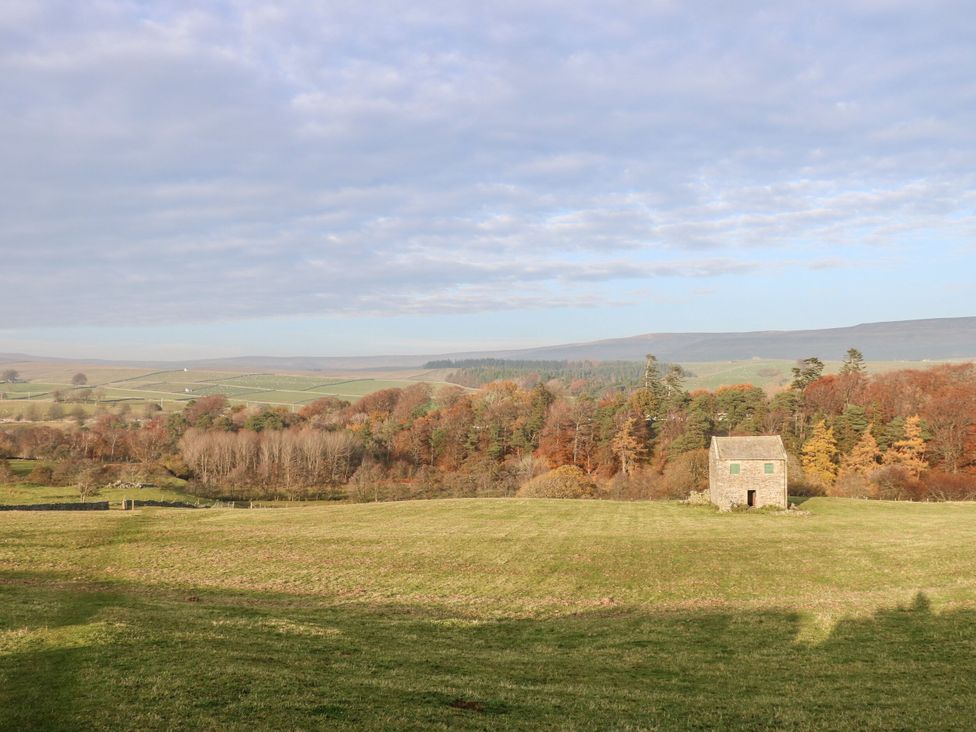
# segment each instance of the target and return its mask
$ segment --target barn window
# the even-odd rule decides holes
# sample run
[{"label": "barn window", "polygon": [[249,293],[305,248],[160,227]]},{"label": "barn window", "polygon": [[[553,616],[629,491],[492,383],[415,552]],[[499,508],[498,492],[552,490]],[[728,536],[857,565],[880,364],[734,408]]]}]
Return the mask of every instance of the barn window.
[{"label": "barn window", "polygon": [[764,473],[767,474],[773,474],[774,472],[774,464],[772,463],[765,463],[764,466]]},{"label": "barn window", "polygon": [[730,475],[738,475],[740,472],[740,465],[737,463],[731,463],[730,466]]}]

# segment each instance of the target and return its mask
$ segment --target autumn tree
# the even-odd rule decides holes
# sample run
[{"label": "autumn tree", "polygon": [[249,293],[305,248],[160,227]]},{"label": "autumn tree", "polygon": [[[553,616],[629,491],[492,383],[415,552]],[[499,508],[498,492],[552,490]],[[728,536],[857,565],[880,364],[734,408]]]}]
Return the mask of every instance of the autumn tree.
[{"label": "autumn tree", "polygon": [[627,419],[618,431],[612,442],[612,449],[614,454],[620,462],[621,470],[625,475],[629,476],[637,464],[647,457],[647,449],[640,420],[632,416]]},{"label": "autumn tree", "polygon": [[810,438],[803,446],[801,461],[805,473],[810,477],[825,486],[830,487],[835,482],[838,471],[837,461],[838,451],[832,428],[827,427],[825,420],[821,420],[815,426]]},{"label": "autumn tree", "polygon": [[841,468],[842,473],[856,474],[865,477],[869,476],[872,472],[880,466],[881,452],[870,428],[866,428],[862,433],[860,438],[843,461]]},{"label": "autumn tree", "polygon": [[6,369],[0,375],[0,379],[4,382],[10,383],[14,383],[18,381],[19,377],[19,372],[14,369]]},{"label": "autumn tree", "polygon": [[922,433],[920,417],[916,415],[905,420],[904,431],[904,437],[894,442],[884,456],[884,465],[897,465],[904,469],[913,477],[918,477],[928,466],[924,457],[925,453],[925,443]]},{"label": "autumn tree", "polygon": [[71,382],[73,386],[85,386],[88,382],[87,376],[83,373],[80,372],[73,375]]},{"label": "autumn tree", "polygon": [[924,414],[931,436],[929,446],[933,455],[937,460],[942,470],[954,474],[967,463],[976,460],[976,455],[967,449],[972,440],[974,426],[976,426],[976,380],[971,373],[966,380],[960,380],[935,393],[926,405]]},{"label": "autumn tree", "polygon": [[210,395],[189,402],[182,412],[187,424],[199,427],[207,427],[213,424],[216,419],[222,415],[229,405],[226,397],[222,395]]}]

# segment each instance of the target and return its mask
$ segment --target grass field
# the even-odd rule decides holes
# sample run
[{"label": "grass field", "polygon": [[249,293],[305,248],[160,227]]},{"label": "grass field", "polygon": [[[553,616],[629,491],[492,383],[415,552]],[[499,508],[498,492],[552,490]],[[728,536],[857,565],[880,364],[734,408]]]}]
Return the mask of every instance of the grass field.
[{"label": "grass field", "polygon": [[149,510],[95,514],[0,514],[0,728],[7,729],[794,729],[971,729],[976,701],[976,504],[893,504],[816,498],[803,503],[810,515],[726,514],[670,503],[563,502],[501,499],[416,502],[271,510]]},{"label": "grass field", "polygon": [[[769,391],[773,391],[788,386],[792,380],[792,369],[796,364],[795,360],[751,359],[738,361],[685,363],[681,365],[694,375],[686,380],[686,387],[691,390],[698,389],[714,390],[720,387],[745,383],[756,385]],[[874,374],[885,373],[901,369],[924,369],[943,363],[951,363],[954,361],[870,361],[865,364],[869,373]],[[825,361],[824,374],[838,373],[842,365],[842,361]]]},{"label": "grass field", "polygon": [[[14,473],[22,482],[11,485],[0,485],[0,504],[15,505],[46,503],[76,502],[80,500],[78,490],[75,486],[45,486],[27,483],[27,477],[38,462],[34,460],[11,459],[6,461]],[[158,480],[158,484],[152,487],[140,488],[126,488],[104,487],[100,489],[100,494],[87,500],[93,501],[108,501],[112,504],[121,504],[123,498],[208,504],[212,502],[199,499],[184,492],[185,481],[168,476]]]}]

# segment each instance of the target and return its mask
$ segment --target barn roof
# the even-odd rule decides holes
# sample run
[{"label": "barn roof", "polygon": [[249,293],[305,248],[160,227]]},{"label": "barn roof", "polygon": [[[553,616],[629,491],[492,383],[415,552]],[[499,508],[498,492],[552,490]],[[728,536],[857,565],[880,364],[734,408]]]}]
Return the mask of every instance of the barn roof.
[{"label": "barn roof", "polygon": [[712,444],[716,447],[718,458],[724,460],[785,460],[787,456],[782,440],[780,436],[744,436],[740,437],[712,437]]}]

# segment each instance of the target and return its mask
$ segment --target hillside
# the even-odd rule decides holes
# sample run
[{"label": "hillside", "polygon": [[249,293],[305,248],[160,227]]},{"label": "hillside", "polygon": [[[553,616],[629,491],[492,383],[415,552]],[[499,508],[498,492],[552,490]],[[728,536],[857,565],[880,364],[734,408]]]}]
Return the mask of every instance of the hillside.
[{"label": "hillside", "polygon": [[649,333],[632,337],[505,352],[509,358],[639,360],[647,353],[654,353],[660,360],[683,363],[688,362],[758,359],[796,359],[814,355],[824,358],[839,358],[849,347],[858,347],[870,360],[913,360],[963,358],[976,356],[976,317],[885,322],[819,330],[765,331],[734,333]]},{"label": "hillside", "polygon": [[[236,371],[249,370],[271,371],[338,372],[350,370],[421,368],[427,361],[447,359],[488,358],[550,360],[642,360],[647,353],[653,353],[662,361],[677,363],[725,361],[754,359],[771,360],[793,360],[815,355],[825,360],[838,359],[851,347],[858,347],[870,361],[913,361],[976,358],[976,316],[871,323],[838,328],[786,331],[671,333],[649,333],[628,337],[524,349],[463,352],[417,355],[338,356],[269,356],[257,355],[226,358],[162,361],[120,361],[88,360],[87,363],[122,364],[161,369],[189,368]],[[0,353],[0,364],[33,361],[63,361],[67,359]]]}]

